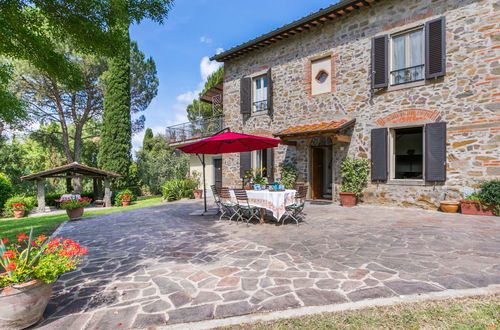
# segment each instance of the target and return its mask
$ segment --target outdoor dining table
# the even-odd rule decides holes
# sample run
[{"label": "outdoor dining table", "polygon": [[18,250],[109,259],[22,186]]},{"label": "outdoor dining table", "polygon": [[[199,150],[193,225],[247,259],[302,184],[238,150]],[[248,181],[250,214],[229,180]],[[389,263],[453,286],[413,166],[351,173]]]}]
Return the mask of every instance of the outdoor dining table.
[{"label": "outdoor dining table", "polygon": [[[285,213],[286,209],[286,206],[290,205],[294,203],[295,199],[296,190],[291,189],[287,189],[283,191],[255,190],[246,190],[247,195],[249,204],[252,206],[258,207],[260,210],[260,222],[264,224],[264,217],[266,209],[271,211],[275,219],[279,222],[281,218]],[[236,197],[233,190],[230,191],[231,196],[231,200],[233,203],[237,203]]]}]

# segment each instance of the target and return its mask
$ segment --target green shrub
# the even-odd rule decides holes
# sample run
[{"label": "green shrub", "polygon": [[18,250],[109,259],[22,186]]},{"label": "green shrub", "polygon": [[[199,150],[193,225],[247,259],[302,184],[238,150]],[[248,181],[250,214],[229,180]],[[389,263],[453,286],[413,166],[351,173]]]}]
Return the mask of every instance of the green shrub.
[{"label": "green shrub", "polygon": [[281,175],[281,177],[280,184],[285,186],[285,188],[289,189],[293,189],[295,188],[295,184],[297,180],[299,175],[299,171],[293,163],[285,161],[279,164]]},{"label": "green shrub", "polygon": [[197,188],[198,184],[197,182],[189,179],[182,180],[173,180],[165,182],[162,187],[162,192],[163,198],[169,201],[173,201],[178,200],[182,198],[194,198],[193,190]]},{"label": "green shrub", "polygon": [[13,187],[11,182],[4,173],[0,173],[0,212],[4,207],[4,205],[7,200],[12,196],[13,192]]},{"label": "green shrub", "polygon": [[364,187],[366,186],[368,178],[369,164],[368,160],[361,158],[357,158],[345,157],[342,161],[340,168],[341,172],[342,182],[340,188],[340,192],[348,192],[355,193],[358,197],[362,192]]},{"label": "green shrub", "polygon": [[129,189],[124,189],[120,191],[114,196],[114,205],[117,206],[121,206],[122,204],[122,196],[127,195],[132,196],[131,201],[135,201],[137,200],[137,196]]},{"label": "green shrub", "polygon": [[7,217],[12,217],[13,215],[12,204],[19,203],[24,203],[26,204],[25,209],[25,215],[29,214],[36,204],[36,197],[14,196],[10,198],[5,202],[4,212]]},{"label": "green shrub", "polygon": [[492,181],[488,181],[481,184],[480,189],[479,199],[483,202],[489,204],[496,205],[500,205],[500,180],[490,180]]},{"label": "green shrub", "polygon": [[80,193],[80,197],[84,198],[83,197],[94,199],[94,193],[92,192],[82,192],[84,193]]},{"label": "green shrub", "polygon": [[55,206],[55,200],[57,200],[61,198],[62,193],[47,193],[45,196],[45,202],[46,206]]}]

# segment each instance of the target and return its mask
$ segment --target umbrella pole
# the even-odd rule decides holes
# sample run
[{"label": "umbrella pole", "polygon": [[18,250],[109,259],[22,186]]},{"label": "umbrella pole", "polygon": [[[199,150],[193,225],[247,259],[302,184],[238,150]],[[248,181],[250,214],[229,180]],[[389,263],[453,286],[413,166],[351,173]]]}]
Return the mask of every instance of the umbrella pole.
[{"label": "umbrella pole", "polygon": [[204,205],[204,211],[207,212],[207,204],[206,191],[206,187],[205,164],[205,157],[203,153],[202,158],[203,176],[203,187]]}]

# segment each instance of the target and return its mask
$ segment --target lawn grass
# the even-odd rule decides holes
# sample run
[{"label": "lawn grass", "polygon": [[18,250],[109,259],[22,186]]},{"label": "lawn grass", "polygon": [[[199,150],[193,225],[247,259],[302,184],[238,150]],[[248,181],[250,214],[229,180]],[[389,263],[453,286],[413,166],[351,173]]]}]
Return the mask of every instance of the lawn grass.
[{"label": "lawn grass", "polygon": [[[48,236],[54,232],[60,224],[68,219],[67,214],[58,214],[56,215],[51,215],[32,217],[27,217],[19,219],[10,218],[8,219],[0,219],[0,238],[7,238],[11,240],[15,239],[15,235],[21,232],[29,233],[31,227],[35,236],[43,234]],[[161,197],[152,197],[148,198],[141,198],[128,207],[115,207],[107,209],[92,209],[84,212],[84,217],[89,217],[102,214],[125,211],[162,204],[163,202]]]},{"label": "lawn grass", "polygon": [[221,329],[323,329],[500,329],[500,294],[492,295],[442,300],[416,303],[400,304],[389,306],[339,312],[317,314],[294,318],[288,318],[272,321],[260,322],[222,328]]}]

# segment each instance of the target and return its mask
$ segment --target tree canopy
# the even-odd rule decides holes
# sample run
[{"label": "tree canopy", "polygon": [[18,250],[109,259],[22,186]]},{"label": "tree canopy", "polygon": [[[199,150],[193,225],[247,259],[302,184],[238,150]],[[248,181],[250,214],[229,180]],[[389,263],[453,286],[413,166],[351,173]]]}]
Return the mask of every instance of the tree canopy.
[{"label": "tree canopy", "polygon": [[[205,119],[213,117],[214,115],[218,115],[222,109],[214,109],[212,104],[194,99],[192,103],[187,106],[186,110],[188,115],[188,119],[192,122],[199,120],[200,118]],[[221,66],[219,69],[207,77],[207,81],[205,82],[203,90],[200,93],[200,95],[204,94],[206,91],[223,81],[224,73],[224,68]]]}]

